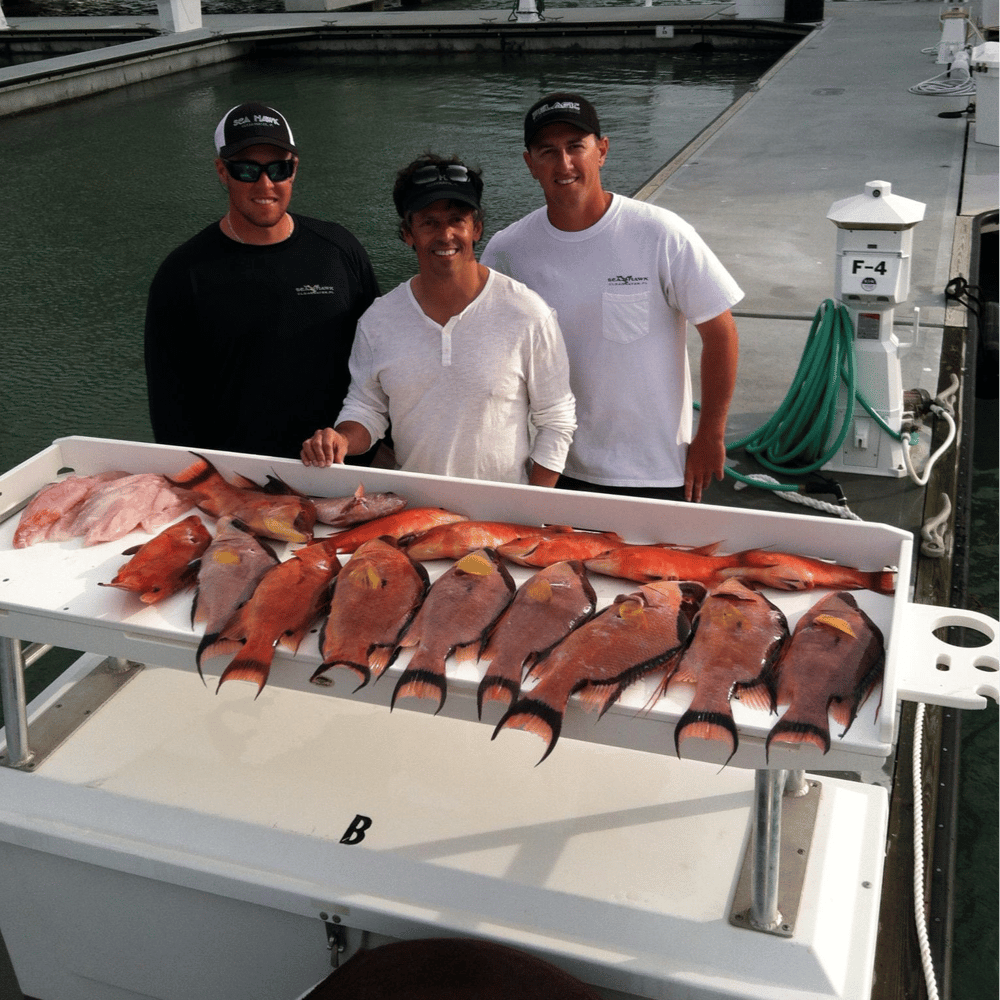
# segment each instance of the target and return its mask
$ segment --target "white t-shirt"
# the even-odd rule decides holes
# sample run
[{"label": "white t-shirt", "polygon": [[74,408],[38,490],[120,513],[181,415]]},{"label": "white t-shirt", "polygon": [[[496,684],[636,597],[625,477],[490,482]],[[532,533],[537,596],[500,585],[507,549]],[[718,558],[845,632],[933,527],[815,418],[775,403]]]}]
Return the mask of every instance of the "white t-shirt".
[{"label": "white t-shirt", "polygon": [[528,458],[552,471],[561,472],[575,426],[574,401],[569,385],[566,351],[554,311],[534,291],[492,270],[481,294],[442,327],[426,315],[414,297],[408,280],[374,302],[360,319],[350,361],[351,385],[337,422],[351,420],[362,424],[376,441],[383,436],[391,419],[396,458],[406,471],[517,483],[528,482]]},{"label": "white t-shirt", "polygon": [[615,194],[607,211],[595,225],[581,232],[566,232],[551,226],[544,206],[494,235],[482,253],[481,262],[532,287],[556,310],[569,357],[571,386],[576,399],[577,427],[564,469],[567,475],[603,486],[672,487],[683,485],[686,448],[692,437],[692,394],[686,344],[686,320],[696,325],[724,313],[743,297],[743,292],[695,230],[675,213]]}]

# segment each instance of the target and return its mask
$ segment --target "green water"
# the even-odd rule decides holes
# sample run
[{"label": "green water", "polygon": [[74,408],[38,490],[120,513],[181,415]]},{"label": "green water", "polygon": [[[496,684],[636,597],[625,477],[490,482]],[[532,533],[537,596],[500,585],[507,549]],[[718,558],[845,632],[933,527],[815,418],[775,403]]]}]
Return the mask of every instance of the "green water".
[{"label": "green water", "polygon": [[[223,195],[212,169],[211,134],[223,110],[247,98],[269,101],[290,117],[303,158],[292,206],[299,212],[339,220],[358,235],[371,254],[384,291],[412,274],[412,254],[398,241],[389,193],[396,168],[426,149],[458,154],[484,168],[488,235],[541,202],[520,157],[521,113],[538,95],[556,89],[578,89],[595,97],[612,144],[605,182],[613,189],[630,194],[766,70],[773,56],[634,55],[590,58],[548,56],[534,58],[352,59],[241,64],[160,80],[0,123],[0,163],[6,168],[7,196],[0,234],[0,323],[5,358],[0,368],[0,472],[35,454],[60,435],[78,434],[149,441],[142,353],[142,325],[148,281],[165,253],[224,212]],[[955,999],[996,996],[997,964],[997,717],[995,707],[984,713],[966,713],[954,980]],[[973,591],[983,611],[996,617],[996,437],[982,434],[975,491],[978,507]],[[73,657],[59,652],[27,675],[29,698],[39,692]],[[996,428],[995,403],[985,426]]]}]

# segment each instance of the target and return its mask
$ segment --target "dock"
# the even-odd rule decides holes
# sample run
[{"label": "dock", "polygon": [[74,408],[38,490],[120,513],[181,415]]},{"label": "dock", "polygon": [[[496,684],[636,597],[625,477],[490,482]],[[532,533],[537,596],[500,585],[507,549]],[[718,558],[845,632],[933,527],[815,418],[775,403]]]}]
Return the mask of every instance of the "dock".
[{"label": "dock", "polygon": [[[943,4],[908,0],[827,2],[822,22],[800,25],[765,19],[737,19],[734,3],[624,8],[547,8],[545,23],[508,25],[506,5],[492,12],[378,11],[343,9],[275,15],[205,16],[202,30],[162,36],[156,18],[8,18],[10,37],[0,30],[0,54],[7,42],[33,57],[0,68],[0,118],[59,101],[81,99],[102,75],[127,83],[267,51],[276,58],[299,52],[471,51],[478,46],[559,46],[600,52],[635,45],[690,46],[708,38],[716,45],[773,45],[788,50],[757,85],[631,194],[680,214],[715,248],[747,294],[735,312],[741,339],[740,373],[729,419],[729,440],[738,441],[769,418],[793,382],[813,315],[833,293],[836,228],[826,216],[834,202],[863,193],[867,182],[887,181],[893,193],[925,204],[925,215],[914,229],[909,300],[896,310],[903,388],[922,387],[933,395],[948,390],[953,375],[966,385],[958,406],[959,419],[968,419],[970,355],[967,306],[944,293],[951,279],[969,275],[977,232],[998,210],[998,147],[977,139],[975,112],[967,98],[917,96],[908,89],[942,72],[929,50],[940,39]],[[912,600],[946,605],[961,591],[963,514],[953,510],[945,528],[957,547],[954,559],[919,553],[921,528],[941,513],[939,496],[958,494],[967,458],[957,446],[936,467],[926,487],[901,479],[850,474],[840,477],[855,514],[913,532],[916,540]],[[876,979],[871,1000],[923,995],[916,946],[905,923],[911,911],[909,763],[901,751],[896,769]],[[729,481],[713,486],[708,503],[789,513],[788,499],[765,490],[736,490]],[[932,709],[931,736],[924,747],[929,771],[948,749],[941,736],[941,710]],[[909,748],[913,727],[912,705],[905,703],[899,746]],[[700,377],[696,337],[690,342],[694,386]],[[732,460],[744,473],[762,470],[738,453]],[[614,134],[628,123],[602,122],[614,148]]]}]

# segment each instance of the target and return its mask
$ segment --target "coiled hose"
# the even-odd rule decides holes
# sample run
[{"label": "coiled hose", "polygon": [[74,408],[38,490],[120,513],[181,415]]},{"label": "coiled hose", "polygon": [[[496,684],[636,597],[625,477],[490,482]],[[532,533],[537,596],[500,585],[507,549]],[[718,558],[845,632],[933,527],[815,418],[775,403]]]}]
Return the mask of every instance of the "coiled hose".
[{"label": "coiled hose", "polygon": [[[766,423],[750,434],[728,446],[727,450],[745,449],[761,466],[780,475],[801,476],[818,470],[838,453],[851,427],[855,400],[866,410],[884,431],[900,441],[901,435],[890,428],[857,391],[853,325],[846,307],[827,299],[819,307],[813,319],[803,354],[791,386],[782,403]],[[798,491],[799,485],[766,483],[726,467],[726,474],[744,483],[780,491]],[[846,386],[846,405],[839,428],[836,424],[841,380]]]}]

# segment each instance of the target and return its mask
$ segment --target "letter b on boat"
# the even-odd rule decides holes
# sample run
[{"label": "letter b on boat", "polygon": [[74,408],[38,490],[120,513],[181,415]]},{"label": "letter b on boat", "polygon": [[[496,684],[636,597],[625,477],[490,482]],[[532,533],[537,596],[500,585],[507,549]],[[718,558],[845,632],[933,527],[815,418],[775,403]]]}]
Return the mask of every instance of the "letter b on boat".
[{"label": "letter b on boat", "polygon": [[364,839],[365,833],[372,824],[372,819],[358,813],[341,838],[339,843],[350,845],[358,844]]}]

